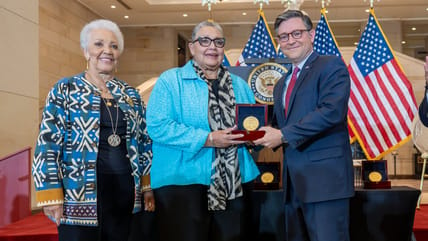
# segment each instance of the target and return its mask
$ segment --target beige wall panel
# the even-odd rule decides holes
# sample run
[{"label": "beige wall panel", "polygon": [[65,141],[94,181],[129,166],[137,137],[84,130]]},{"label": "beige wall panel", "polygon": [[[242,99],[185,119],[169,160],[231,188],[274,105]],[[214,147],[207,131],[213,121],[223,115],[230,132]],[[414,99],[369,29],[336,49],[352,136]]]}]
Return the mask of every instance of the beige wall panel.
[{"label": "beige wall panel", "polygon": [[40,21],[40,25],[39,29],[40,35],[40,48],[41,50],[39,58],[40,68],[40,78],[41,82],[39,91],[40,97],[39,103],[41,103],[40,110],[43,108],[44,102],[48,92],[59,79],[79,73],[85,70],[86,62],[80,47],[80,32],[84,25],[88,22],[99,17],[77,2],[75,1],[49,0],[42,0],[39,5]]},{"label": "beige wall panel", "polygon": [[[44,28],[43,25],[40,25],[39,32],[40,43],[46,44],[59,45],[61,41],[60,41],[62,37],[58,33],[47,28]],[[42,16],[41,17],[42,19]]]},{"label": "beige wall panel", "polygon": [[125,43],[125,50],[120,57],[117,76],[121,79],[127,82],[132,86],[136,87],[151,77],[160,75],[164,71],[169,68],[175,67],[177,62],[177,31],[172,28],[163,28],[159,27],[139,28],[129,27],[121,29],[124,35]]},{"label": "beige wall panel", "polygon": [[402,38],[402,28],[401,21],[381,21],[380,24],[384,33],[386,36],[390,45],[395,51],[400,52],[402,51],[402,42],[401,44]]},{"label": "beige wall panel", "polygon": [[0,9],[0,16],[1,30],[2,34],[0,36],[0,51],[3,57],[0,60],[0,65],[3,71],[0,71],[0,83],[4,83],[0,87],[0,91],[10,92],[15,94],[37,98],[37,93],[38,83],[37,79],[38,73],[38,67],[37,63],[38,57],[38,31],[37,24],[21,17],[11,12],[4,9]]},{"label": "beige wall panel", "polygon": [[[227,26],[223,26],[224,34],[226,38],[226,49],[243,49],[249,38],[251,34],[252,30],[254,26],[252,25],[225,25]],[[258,21],[256,20],[255,20],[254,24]],[[273,27],[271,27],[271,30],[273,30]]]},{"label": "beige wall panel", "polygon": [[14,94],[1,92],[0,95],[0,108],[2,112],[0,116],[0,123],[2,123],[0,130],[1,135],[0,138],[0,156],[3,157],[9,154],[14,153],[27,147],[31,147],[35,144],[37,135],[39,122],[38,115],[38,101],[37,99]]},{"label": "beige wall panel", "polygon": [[0,8],[4,8],[8,10],[9,11],[16,13],[15,14],[24,18],[28,21],[35,22],[33,23],[38,23],[38,11],[34,11],[38,9],[38,0],[1,0],[0,3]]}]

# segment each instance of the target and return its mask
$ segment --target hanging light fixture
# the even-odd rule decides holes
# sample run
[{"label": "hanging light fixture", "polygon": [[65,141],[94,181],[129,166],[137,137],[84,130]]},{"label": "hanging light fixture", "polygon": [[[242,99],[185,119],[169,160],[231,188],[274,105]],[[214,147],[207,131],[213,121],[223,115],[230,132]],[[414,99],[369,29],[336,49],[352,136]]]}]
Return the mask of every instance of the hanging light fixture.
[{"label": "hanging light fixture", "polygon": [[[370,8],[373,8],[373,4],[374,0],[370,0]],[[364,0],[365,3],[367,0]],[[377,0],[378,3],[380,0]]]},{"label": "hanging light fixture", "polygon": [[211,11],[211,6],[212,4],[216,4],[217,0],[202,0],[202,6],[205,6],[207,3],[208,9],[208,11],[212,12]]},{"label": "hanging light fixture", "polygon": [[290,9],[299,10],[301,5],[302,3],[303,5],[304,0],[281,0],[281,2],[282,4],[287,3],[288,9]]},{"label": "hanging light fixture", "polygon": [[[325,8],[327,4],[327,7],[331,2],[331,0],[321,0],[321,4],[322,8]],[[318,2],[318,0],[314,0],[317,2]]]},{"label": "hanging light fixture", "polygon": [[254,4],[259,3],[260,5],[260,9],[261,11],[263,7],[263,3],[269,4],[269,0],[254,0]]}]

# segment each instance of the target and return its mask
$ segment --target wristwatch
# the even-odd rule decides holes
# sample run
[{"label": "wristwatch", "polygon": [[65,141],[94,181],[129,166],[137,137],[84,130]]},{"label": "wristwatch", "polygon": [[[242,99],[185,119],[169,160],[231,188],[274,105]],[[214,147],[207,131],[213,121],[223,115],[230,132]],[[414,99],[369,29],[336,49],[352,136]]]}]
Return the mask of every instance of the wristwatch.
[{"label": "wristwatch", "polygon": [[288,142],[285,138],[284,135],[281,134],[281,142],[285,144],[288,144]]}]

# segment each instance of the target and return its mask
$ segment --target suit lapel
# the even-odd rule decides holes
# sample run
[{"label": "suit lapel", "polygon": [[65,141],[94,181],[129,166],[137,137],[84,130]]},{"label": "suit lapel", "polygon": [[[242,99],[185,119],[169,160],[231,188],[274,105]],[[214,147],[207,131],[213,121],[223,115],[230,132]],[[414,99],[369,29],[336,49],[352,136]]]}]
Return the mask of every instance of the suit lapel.
[{"label": "suit lapel", "polygon": [[277,83],[278,85],[278,89],[280,92],[277,96],[275,103],[280,103],[278,106],[278,112],[280,113],[279,117],[280,116],[282,120],[285,120],[285,110],[283,105],[285,89],[285,82],[288,77],[292,74],[290,70],[292,69],[290,68],[287,73],[287,74],[282,77]]},{"label": "suit lapel", "polygon": [[317,59],[319,55],[314,51],[311,55],[307,60],[304,65],[297,79],[294,87],[291,94],[288,107],[287,116],[287,120],[291,110],[293,107],[293,105],[296,94],[299,90],[304,81],[306,76],[312,67],[313,62]]}]

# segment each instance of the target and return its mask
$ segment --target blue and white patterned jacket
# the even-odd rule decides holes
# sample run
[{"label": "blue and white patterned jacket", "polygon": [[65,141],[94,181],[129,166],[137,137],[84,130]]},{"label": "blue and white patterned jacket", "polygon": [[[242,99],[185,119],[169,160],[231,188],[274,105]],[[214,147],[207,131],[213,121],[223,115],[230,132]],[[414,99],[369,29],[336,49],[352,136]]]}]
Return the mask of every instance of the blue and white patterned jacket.
[{"label": "blue and white patterned jacket", "polygon": [[[100,123],[100,104],[101,98],[94,85],[84,79],[84,73],[75,76],[62,79],[56,83],[48,95],[42,117],[39,136],[37,140],[32,167],[32,174],[35,182],[37,206],[44,206],[58,204],[64,204],[64,213],[61,223],[94,226],[98,224],[97,217],[97,196],[96,165],[99,141]],[[126,138],[126,144],[135,184],[135,191],[134,212],[141,211],[142,190],[149,187],[149,176],[152,156],[151,141],[146,132],[145,107],[137,90],[117,78],[107,82],[107,87],[123,112],[127,123]]]}]

